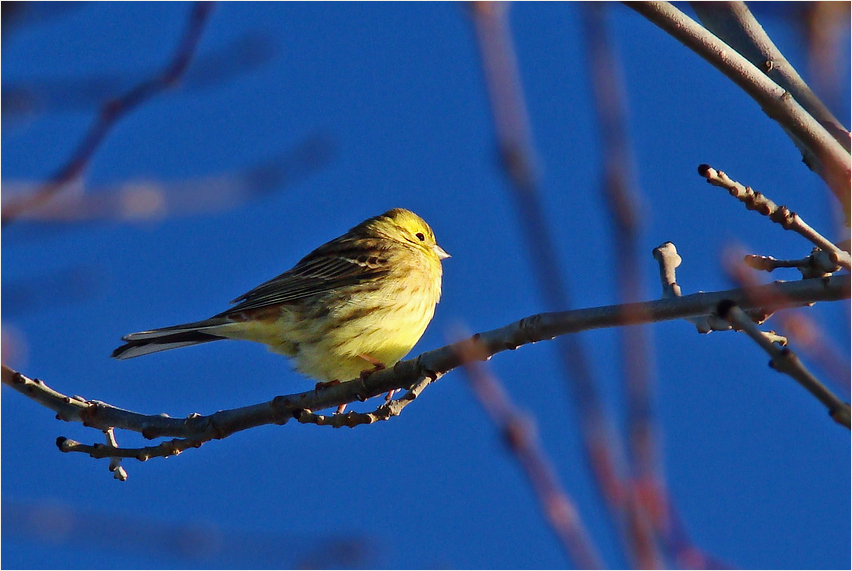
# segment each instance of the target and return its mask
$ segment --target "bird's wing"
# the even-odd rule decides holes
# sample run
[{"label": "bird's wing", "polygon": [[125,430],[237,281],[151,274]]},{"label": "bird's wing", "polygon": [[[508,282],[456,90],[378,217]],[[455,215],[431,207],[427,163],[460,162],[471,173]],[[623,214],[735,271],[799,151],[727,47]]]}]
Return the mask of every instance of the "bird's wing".
[{"label": "bird's wing", "polygon": [[260,285],[232,301],[237,305],[218,315],[223,316],[235,312],[256,309],[291,302],[368,280],[380,278],[389,272],[389,264],[385,249],[378,243],[350,245],[330,243],[319,248],[301,260],[296,266],[280,275]]}]

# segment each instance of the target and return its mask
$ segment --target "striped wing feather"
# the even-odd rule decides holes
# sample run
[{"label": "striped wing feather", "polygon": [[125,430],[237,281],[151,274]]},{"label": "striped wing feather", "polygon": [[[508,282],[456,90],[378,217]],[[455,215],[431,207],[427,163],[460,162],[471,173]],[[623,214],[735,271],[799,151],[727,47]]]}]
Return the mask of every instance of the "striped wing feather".
[{"label": "striped wing feather", "polygon": [[304,258],[293,268],[262,284],[232,301],[236,305],[214,317],[225,316],[232,313],[288,303],[359,283],[365,280],[380,278],[390,272],[386,252],[376,255],[381,250],[388,250],[379,241],[369,244],[347,245],[330,243],[319,248]]}]

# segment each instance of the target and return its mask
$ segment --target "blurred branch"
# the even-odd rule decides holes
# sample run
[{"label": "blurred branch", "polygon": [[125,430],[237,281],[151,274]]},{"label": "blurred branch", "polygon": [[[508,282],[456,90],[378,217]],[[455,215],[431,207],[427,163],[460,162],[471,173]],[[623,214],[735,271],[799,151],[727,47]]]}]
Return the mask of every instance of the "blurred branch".
[{"label": "blurred branch", "polygon": [[672,530],[663,538],[669,543],[668,551],[675,554],[674,569],[704,569],[713,570],[736,569],[728,563],[702,551],[694,546],[688,539],[683,521],[675,509],[670,506],[669,513],[669,522]]},{"label": "blurred branch", "polygon": [[[289,186],[299,179],[327,165],[333,155],[333,145],[322,137],[314,135],[304,139],[293,148],[273,158],[241,170],[173,182],[145,181],[128,181],[116,186],[64,194],[47,203],[20,214],[19,219],[27,222],[78,224],[87,222],[109,220],[139,221],[226,211]],[[5,191],[16,190],[13,182],[4,186]],[[18,190],[30,194],[30,190]]]},{"label": "blurred branch", "polygon": [[[535,152],[512,39],[507,16],[508,4],[503,2],[475,2],[470,7],[491,107],[501,165],[509,181],[533,270],[546,309],[555,310],[571,307],[569,288],[563,276],[555,243],[548,229],[539,192],[535,161]],[[594,475],[597,488],[614,518],[621,520],[625,506],[623,500],[625,494],[621,483],[624,463],[621,440],[597,392],[596,384],[582,341],[577,336],[558,339],[556,346],[563,378],[571,393],[580,421],[580,432],[587,462]]]},{"label": "blurred branch", "polygon": [[4,227],[23,213],[47,202],[77,178],[89,164],[91,158],[103,140],[121,118],[152,97],[177,82],[187,68],[197,46],[212,9],[212,2],[197,2],[193,6],[184,35],[171,61],[159,75],[144,81],[118,99],[108,102],[101,110],[96,120],[67,163],[54,174],[49,181],[34,193],[21,197],[20,200],[8,201],[3,206],[0,222]]},{"label": "blurred branch", "polygon": [[[2,89],[2,112],[4,121],[16,120],[18,116],[54,112],[86,110],[96,107],[105,101],[118,98],[140,81],[137,77],[152,77],[158,72],[144,71],[127,78],[116,72],[76,77],[34,80],[16,83],[4,82]],[[270,33],[254,31],[246,34],[213,51],[200,54],[194,58],[192,66],[187,69],[181,79],[181,90],[186,91],[207,88],[225,83],[254,70],[272,59],[275,54],[275,46]]]},{"label": "blurred branch", "polygon": [[[380,395],[396,389],[412,390],[424,383],[428,384],[465,363],[458,344],[452,344],[399,363],[388,369],[375,372],[364,378],[294,394],[279,396],[268,402],[222,411],[206,416],[193,414],[185,418],[171,418],[167,415],[146,415],[118,408],[103,402],[63,394],[6,366],[2,365],[2,382],[53,411],[59,420],[77,422],[101,430],[116,428],[138,432],[148,439],[174,437],[178,439],[139,449],[124,449],[102,444],[87,446],[60,437],[57,442],[62,450],[83,451],[97,457],[133,457],[143,461],[153,456],[170,455],[237,432],[265,424],[285,424],[292,418],[297,418],[306,410],[322,410]],[[690,295],[653,301],[533,315],[501,328],[474,335],[471,339],[482,346],[486,358],[501,352],[559,336],[593,329],[688,318],[713,313],[721,301],[730,300],[746,309],[754,309],[751,299],[766,299],[770,305],[766,311],[809,304],[818,301],[834,301],[850,298],[850,275],[838,275],[827,278],[775,283],[756,287]]]},{"label": "blurred branch", "polygon": [[580,517],[575,503],[561,486],[552,465],[538,442],[534,420],[516,409],[498,380],[487,372],[484,367],[475,361],[485,360],[487,356],[480,343],[469,339],[457,344],[465,362],[464,369],[475,394],[491,419],[500,431],[508,448],[515,456],[532,486],[547,521],[559,540],[567,555],[578,569],[602,569],[603,565],[598,550],[592,541]]},{"label": "blurred branch", "polygon": [[[603,164],[603,181],[601,188],[613,227],[613,256],[616,261],[614,274],[621,303],[641,299],[642,273],[640,268],[637,242],[642,218],[638,211],[636,181],[627,130],[626,99],[622,81],[621,67],[610,41],[603,3],[583,4],[584,36],[595,111],[601,137]],[[657,448],[657,431],[653,416],[651,367],[649,361],[649,335],[640,327],[619,328],[627,416],[628,446],[631,474],[625,487],[630,497],[626,505],[628,543],[631,549],[632,560],[637,568],[656,569],[664,567],[658,537],[668,526],[664,486],[659,474],[659,452]]]},{"label": "blurred branch", "polygon": [[842,205],[847,221],[850,217],[850,153],[786,91],[731,47],[668,2],[626,2],[625,4],[680,41],[718,69],[756,101],[768,116],[778,122],[790,136],[802,153],[806,164],[826,182]]},{"label": "blurred branch", "polygon": [[64,17],[64,16],[77,10],[87,3],[79,1],[55,2],[24,2],[8,1],[0,5],[2,12],[0,19],[2,26],[2,38],[4,42],[16,32],[25,27],[40,24]]},{"label": "blurred branch", "polygon": [[850,15],[850,2],[840,2],[820,1],[818,2],[806,2],[799,5],[797,10],[793,12],[792,23],[800,32],[803,42],[807,46],[808,66],[810,81],[833,109],[842,109],[850,104],[842,95],[845,74],[841,71],[844,67],[840,62],[840,52],[849,45]]},{"label": "blurred branch", "polygon": [[[70,498],[68,503],[60,503],[54,500],[27,501],[14,497],[14,493],[4,492],[2,506],[4,541],[23,541],[32,546],[50,546],[70,553],[84,549],[101,554],[120,552],[131,560],[156,560],[163,568],[352,569],[382,567],[379,538],[359,533],[329,533],[317,528],[308,533],[282,533],[278,529],[248,530],[215,524],[208,512],[189,515],[178,520],[164,513],[155,517],[145,517],[146,509],[128,510],[114,505],[112,510],[94,511],[93,502]],[[44,494],[52,498],[59,494]]]},{"label": "blurred branch", "polygon": [[836,265],[832,268],[826,268],[827,273],[837,271],[837,265],[849,271],[852,266],[852,260],[849,253],[842,250],[811,227],[797,214],[785,206],[779,206],[764,195],[731,179],[722,171],[718,171],[705,164],[698,166],[698,173],[706,179],[709,184],[726,189],[733,196],[745,204],[747,209],[756,211],[782,226],[785,230],[792,230],[798,233],[827,253],[832,263]]},{"label": "blurred branch", "polygon": [[729,300],[725,300],[718,305],[717,313],[732,324],[736,330],[743,331],[771,356],[770,366],[775,369],[792,377],[822,403],[826,406],[832,419],[839,424],[849,429],[852,422],[849,404],[844,403],[808,371],[795,354],[788,348],[781,348],[769,340],[763,333],[737,304]]},{"label": "blurred branch", "polygon": [[764,70],[765,74],[778,85],[788,91],[803,108],[815,119],[849,152],[850,148],[850,133],[831,112],[805,82],[791,64],[776,46],[744,2],[693,2],[689,3],[706,28],[727,44],[735,49],[756,67]]}]

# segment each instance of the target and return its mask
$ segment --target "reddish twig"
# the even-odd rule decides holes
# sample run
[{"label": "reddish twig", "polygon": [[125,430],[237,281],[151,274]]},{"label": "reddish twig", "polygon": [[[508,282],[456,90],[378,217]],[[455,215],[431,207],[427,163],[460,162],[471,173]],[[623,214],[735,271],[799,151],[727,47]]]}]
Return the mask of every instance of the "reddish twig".
[{"label": "reddish twig", "polygon": [[541,448],[537,438],[534,420],[516,409],[498,380],[487,372],[478,361],[487,359],[485,347],[476,341],[468,340],[456,344],[470,384],[479,400],[494,423],[503,435],[506,445],[515,456],[531,484],[547,521],[558,538],[567,555],[578,569],[599,569],[603,567],[599,554],[581,520],[574,502],[560,484],[553,467]]},{"label": "reddish twig", "polygon": [[[617,261],[614,274],[622,303],[641,299],[639,288],[642,282],[637,241],[641,222],[636,201],[636,179],[633,170],[627,130],[625,95],[621,79],[621,71],[608,39],[603,4],[588,4],[583,11],[588,67],[603,147],[604,168],[602,189],[613,225],[613,252]],[[664,486],[659,474],[659,454],[652,408],[652,374],[648,359],[650,351],[647,331],[637,327],[619,328],[622,347],[624,386],[626,394],[628,433],[627,443],[632,475],[625,483],[625,492],[629,498],[625,506],[627,540],[635,566],[647,569],[663,567],[658,538],[668,526]]]},{"label": "reddish twig", "polygon": [[[508,177],[538,285],[547,308],[553,310],[568,308],[572,306],[557,254],[554,240],[547,229],[534,166],[534,150],[511,36],[506,16],[506,3],[479,2],[472,5],[472,13],[497,135],[497,141],[502,166]],[[594,475],[598,489],[609,507],[617,514],[622,509],[623,491],[620,483],[624,465],[621,442],[610,418],[602,405],[584,347],[578,337],[564,337],[556,341],[560,365],[580,418],[580,431],[587,461]]]}]

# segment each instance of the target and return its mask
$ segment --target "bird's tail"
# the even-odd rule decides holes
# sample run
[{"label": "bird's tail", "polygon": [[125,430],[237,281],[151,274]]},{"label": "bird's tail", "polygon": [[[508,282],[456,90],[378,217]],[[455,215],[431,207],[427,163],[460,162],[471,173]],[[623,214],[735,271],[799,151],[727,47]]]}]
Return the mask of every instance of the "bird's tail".
[{"label": "bird's tail", "polygon": [[212,332],[220,329],[225,323],[224,319],[213,318],[213,319],[152,330],[128,334],[122,338],[127,343],[115,349],[112,354],[113,358],[122,360],[158,352],[227,338]]}]

